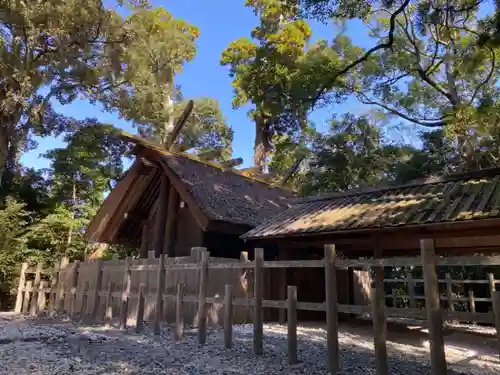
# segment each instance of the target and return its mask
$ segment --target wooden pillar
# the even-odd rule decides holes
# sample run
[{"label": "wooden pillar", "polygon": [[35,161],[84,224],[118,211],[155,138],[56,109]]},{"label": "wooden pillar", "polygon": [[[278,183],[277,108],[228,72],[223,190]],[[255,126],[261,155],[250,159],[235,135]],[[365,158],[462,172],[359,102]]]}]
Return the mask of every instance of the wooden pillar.
[{"label": "wooden pillar", "polygon": [[340,368],[340,360],[338,334],[338,302],[337,289],[336,264],[336,252],[335,245],[325,245],[325,283],[326,305],[327,335],[328,368],[330,374],[336,374]]},{"label": "wooden pillar", "polygon": [[170,185],[168,197],[167,215],[166,219],[165,238],[164,243],[163,254],[167,254],[170,258],[175,256],[174,250],[177,238],[177,233],[178,211],[180,203],[179,196],[176,190],[173,185]]},{"label": "wooden pillar", "polygon": [[148,220],[144,220],[143,222],[141,239],[140,256],[141,259],[144,259],[148,258],[148,239],[149,233],[150,223]]},{"label": "wooden pillar", "polygon": [[411,270],[408,276],[407,280],[408,286],[409,306],[411,308],[417,308],[417,306],[415,296],[415,284],[412,277]]},{"label": "wooden pillar", "polygon": [[232,332],[233,310],[232,301],[233,303],[232,290],[232,285],[226,283],[225,287],[224,304],[224,344],[226,348],[232,348]]},{"label": "wooden pillar", "polygon": [[208,262],[209,254],[207,251],[203,251],[199,270],[200,272],[199,284],[198,289],[199,289],[198,300],[198,342],[200,345],[205,344],[206,340],[207,318],[207,311],[206,302],[208,278]]},{"label": "wooden pillar", "polygon": [[136,330],[135,328],[136,333],[140,333],[141,332],[144,321],[145,298],[144,291],[145,287],[144,283],[141,283],[139,287],[138,300],[137,305],[136,326]]},{"label": "wooden pillar", "polygon": [[54,265],[53,269],[51,273],[50,289],[49,300],[48,313],[50,317],[53,317],[55,313],[57,307],[56,304],[56,299],[58,288],[60,275],[61,261],[57,261]]},{"label": "wooden pillar", "polygon": [[287,328],[288,350],[288,359],[289,363],[293,365],[297,363],[297,290],[296,286],[288,286],[287,291]]},{"label": "wooden pillar", "polygon": [[42,270],[43,268],[43,264],[39,262],[37,265],[35,273],[35,278],[33,286],[33,291],[31,304],[30,309],[30,313],[31,315],[35,315],[37,314],[39,286],[40,286]]},{"label": "wooden pillar", "polygon": [[154,334],[159,335],[161,331],[161,322],[163,311],[163,297],[165,285],[165,258],[164,254],[160,254],[158,262],[157,276],[156,295],[155,311],[154,324]]},{"label": "wooden pillar", "polygon": [[164,245],[166,223],[167,219],[167,213],[169,181],[165,175],[162,175],[161,179],[159,195],[158,202],[158,207],[156,216],[154,233],[153,246],[154,253],[156,259],[162,253]]},{"label": "wooden pillar", "polygon": [[[287,268],[279,268],[275,270],[278,275],[278,299],[283,302],[287,297]],[[278,312],[278,323],[284,325],[285,323],[287,313],[286,309],[280,308]],[[277,260],[287,260],[284,253],[280,248],[278,255]]]},{"label": "wooden pillar", "polygon": [[184,284],[180,283],[177,284],[176,297],[176,320],[175,335],[175,339],[178,341],[182,339],[183,335],[184,328],[183,315],[183,311],[182,311],[184,291]]},{"label": "wooden pillar", "polygon": [[[384,275],[384,267],[375,267],[375,274],[374,287],[372,291],[372,317],[374,329],[374,344],[375,348],[376,370],[376,375],[384,375],[388,374],[387,345],[387,331],[385,311],[386,307],[385,298]],[[375,239],[374,254],[375,258],[382,258],[383,254],[379,239]],[[409,288],[413,288],[412,284]]]},{"label": "wooden pillar", "polygon": [[253,344],[254,354],[258,355],[263,354],[263,289],[264,275],[263,271],[264,255],[264,249],[260,248],[256,248],[254,252],[254,261],[255,265],[254,274],[254,304],[253,327]]},{"label": "wooden pillar", "polygon": [[97,320],[99,311],[100,303],[101,299],[100,298],[100,293],[102,288],[103,272],[103,263],[102,259],[98,259],[95,263],[94,267],[96,276],[94,289],[93,294],[93,303],[91,315],[91,319],[95,321]]},{"label": "wooden pillar", "polygon": [[430,346],[431,368],[433,375],[446,375],[447,369],[444,345],[443,327],[442,314],[440,304],[440,298],[438,281],[436,269],[434,241],[431,239],[422,239],[420,243],[421,249],[421,255],[423,271],[427,319],[427,323],[429,332]]},{"label": "wooden pillar", "polygon": [[28,268],[28,263],[24,262],[21,267],[17,294],[15,307],[15,311],[16,313],[20,313],[22,309],[23,301],[23,293],[25,286],[26,275],[26,271]]},{"label": "wooden pillar", "polygon": [[493,293],[493,297],[492,301],[494,314],[495,319],[494,320],[496,329],[497,343],[497,349],[500,359],[500,291],[494,291]]}]

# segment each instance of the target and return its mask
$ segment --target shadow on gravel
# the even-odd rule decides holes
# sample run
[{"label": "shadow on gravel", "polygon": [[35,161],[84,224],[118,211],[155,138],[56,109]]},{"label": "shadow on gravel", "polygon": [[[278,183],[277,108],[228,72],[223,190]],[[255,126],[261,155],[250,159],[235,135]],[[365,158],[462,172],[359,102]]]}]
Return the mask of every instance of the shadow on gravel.
[{"label": "shadow on gravel", "polygon": [[[264,355],[256,357],[253,353],[251,334],[235,332],[232,350],[224,348],[220,330],[209,332],[206,346],[197,346],[196,330],[189,330],[182,341],[178,343],[173,341],[173,332],[168,328],[159,336],[135,334],[134,328],[128,329],[126,334],[115,327],[105,327],[94,326],[98,334],[108,335],[112,339],[91,342],[84,339],[67,339],[66,343],[69,350],[66,354],[78,357],[92,363],[99,364],[118,372],[126,368],[130,371],[138,371],[142,374],[153,373],[158,370],[174,374],[194,373],[219,374],[248,374],[249,369],[253,369],[252,373],[261,374],[271,371],[275,374],[298,374],[303,373],[326,374],[326,348],[324,335],[299,332],[299,364],[292,366],[287,365],[287,347],[286,334],[265,332]],[[347,346],[341,344],[342,371],[338,374],[374,374],[375,364],[372,348],[367,347],[366,339],[354,333],[346,333],[354,344]],[[417,357],[413,359],[407,358],[402,360],[400,352],[388,343],[389,357],[389,374],[396,375],[431,374],[424,350],[420,353],[413,352]],[[471,373],[450,368],[448,375],[462,375]],[[75,332],[88,331],[88,327],[76,328]],[[407,351],[416,350],[408,346]]]},{"label": "shadow on gravel", "polygon": [[[12,324],[31,324],[64,330],[67,334],[65,338],[51,339],[41,339],[43,344],[63,360],[68,362],[68,371],[73,371],[72,366],[78,367],[82,374],[91,372],[82,369],[103,369],[93,373],[140,374],[207,374],[214,375],[225,374],[229,375],[254,374],[327,374],[326,365],[327,357],[324,331],[300,326],[298,334],[298,353],[299,363],[292,366],[288,365],[287,352],[286,327],[265,327],[264,355],[256,357],[253,353],[251,330],[249,326],[236,329],[233,335],[233,349],[224,348],[221,330],[209,330],[206,345],[198,346],[195,330],[187,330],[183,339],[179,342],[173,341],[173,331],[166,327],[160,336],[154,336],[146,326],[147,334],[135,334],[135,326],[123,331],[114,326],[90,325],[46,319],[29,320],[21,318],[12,320]],[[342,369],[338,374],[347,375],[373,374],[375,370],[375,362],[370,340],[361,328],[342,332],[341,355]],[[415,346],[415,341],[405,340],[405,332],[399,332],[398,338],[395,343],[388,342],[389,360],[389,374],[394,375],[431,375],[427,359],[428,355],[425,348]],[[452,368],[448,370],[448,375],[462,375],[474,373],[496,373],[492,367],[488,368],[488,372],[472,363],[466,363],[476,358],[472,356],[463,361],[457,362],[452,366],[457,367],[467,365],[467,370]],[[500,362],[492,365],[500,367]],[[400,358],[404,354],[407,358]]]}]

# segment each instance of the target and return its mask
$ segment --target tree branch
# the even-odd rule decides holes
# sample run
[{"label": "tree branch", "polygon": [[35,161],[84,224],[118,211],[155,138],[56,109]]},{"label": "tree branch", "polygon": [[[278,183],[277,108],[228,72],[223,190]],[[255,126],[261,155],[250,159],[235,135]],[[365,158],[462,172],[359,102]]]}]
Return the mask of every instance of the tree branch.
[{"label": "tree branch", "polygon": [[496,56],[494,50],[490,46],[486,45],[486,46],[489,50],[491,54],[491,67],[489,72],[485,79],[477,86],[470,100],[471,105],[474,101],[481,88],[489,82],[492,77],[496,67]]},{"label": "tree branch", "polygon": [[349,64],[329,78],[327,82],[322,86],[315,98],[311,101],[311,106],[314,107],[317,102],[332,86],[339,77],[344,75],[348,72],[353,68],[362,63],[368,60],[373,54],[379,50],[385,49],[392,48],[394,41],[394,34],[396,23],[396,19],[405,9],[409,4],[411,0],[404,0],[400,7],[391,15],[389,25],[388,39],[387,42],[381,43],[373,47],[369,50],[362,56]]},{"label": "tree branch", "polygon": [[396,115],[408,121],[418,125],[432,128],[441,127],[446,124],[444,119],[448,116],[444,116],[440,119],[426,120],[420,120],[407,115],[400,111],[396,109],[390,107],[380,102],[370,99],[364,94],[358,91],[356,94],[359,100],[364,104],[372,105],[376,105],[384,109],[394,115]]}]

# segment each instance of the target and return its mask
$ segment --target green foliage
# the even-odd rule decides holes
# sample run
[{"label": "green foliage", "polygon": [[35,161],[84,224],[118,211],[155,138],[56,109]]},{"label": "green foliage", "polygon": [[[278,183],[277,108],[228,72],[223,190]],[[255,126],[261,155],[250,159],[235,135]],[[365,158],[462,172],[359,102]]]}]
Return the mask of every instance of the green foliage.
[{"label": "green foliage", "polygon": [[266,159],[272,147],[271,142],[273,135],[296,131],[305,127],[305,113],[296,108],[292,116],[287,117],[287,125],[284,127],[280,117],[285,108],[291,108],[293,103],[289,100],[294,97],[293,93],[299,90],[304,91],[307,87],[304,81],[299,78],[301,59],[305,53],[305,49],[311,35],[311,29],[304,20],[293,20],[294,11],[281,1],[271,0],[247,1],[247,6],[251,6],[260,17],[260,25],[251,32],[253,40],[246,38],[241,38],[230,43],[228,47],[222,53],[221,64],[229,66],[235,92],[233,107],[239,107],[248,102],[252,103],[255,108],[249,115],[255,120],[256,132],[254,162],[254,166],[265,170]]},{"label": "green foliage", "polygon": [[28,225],[30,220],[29,214],[25,209],[25,205],[9,197],[0,208],[0,303],[2,308],[7,308],[10,301],[10,295],[14,287],[13,282],[14,277],[18,272],[19,263],[28,256],[28,249],[27,245],[29,233]]},{"label": "green foliage", "polygon": [[64,138],[68,145],[64,148],[54,149],[48,152],[43,156],[51,161],[51,168],[49,172],[49,178],[52,184],[51,191],[53,198],[58,202],[87,202],[92,205],[97,205],[102,201],[104,193],[110,191],[114,183],[123,175],[123,164],[122,157],[128,151],[127,146],[116,137],[116,129],[111,126],[98,123],[94,120],[86,120],[84,125],[78,131],[69,134]]},{"label": "green foliage", "polygon": [[[233,132],[224,116],[217,100],[207,97],[202,97],[194,100],[194,104],[192,113],[185,123],[176,141],[177,146],[181,144],[187,148],[202,152],[210,149],[219,148],[224,149],[219,161],[229,160],[232,153],[232,148]],[[162,125],[160,123],[160,128],[154,125],[148,126],[141,126],[140,131],[142,136],[152,140],[157,143],[161,144],[165,133]],[[174,117],[178,118],[186,106],[188,101],[180,97],[174,105]]]}]

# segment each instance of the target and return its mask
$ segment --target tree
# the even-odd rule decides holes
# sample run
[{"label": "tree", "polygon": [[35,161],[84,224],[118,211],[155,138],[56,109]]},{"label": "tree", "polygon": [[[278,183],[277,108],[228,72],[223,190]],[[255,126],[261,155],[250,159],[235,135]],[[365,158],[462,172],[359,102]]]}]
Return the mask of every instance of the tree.
[{"label": "tree", "polygon": [[161,143],[165,143],[167,136],[173,130],[175,113],[174,102],[178,93],[174,85],[174,75],[181,71],[184,64],[192,60],[196,53],[196,40],[199,35],[199,30],[181,19],[174,19],[171,14],[161,7],[150,9],[140,9],[133,14],[125,21],[124,26],[125,33],[133,35],[126,48],[122,52],[117,54],[118,60],[112,63],[119,69],[109,69],[109,75],[118,75],[121,81],[120,85],[95,97],[104,102],[108,109],[117,109],[124,118],[131,121],[138,127],[140,132],[148,132],[152,126],[155,133],[160,137]]},{"label": "tree", "polygon": [[71,223],[89,217],[91,212],[96,211],[104,198],[105,191],[111,191],[113,184],[123,175],[123,167],[122,156],[127,152],[127,146],[115,136],[116,130],[110,125],[99,124],[94,120],[86,120],[77,132],[69,134],[65,140],[68,144],[65,148],[55,149],[48,152],[45,157],[51,160],[51,169],[49,175],[49,179],[52,185],[51,194],[56,212],[54,217],[45,222],[46,226],[53,222],[62,222],[61,217],[67,217],[67,246],[71,245],[73,240],[73,227]]},{"label": "tree", "polygon": [[253,8],[260,17],[260,25],[252,31],[252,37],[255,41],[248,38],[241,38],[230,43],[228,47],[222,53],[221,64],[230,66],[230,76],[234,78],[233,85],[235,92],[233,107],[239,107],[250,101],[256,108],[250,112],[250,117],[254,120],[256,131],[254,147],[254,167],[262,171],[266,168],[266,161],[272,148],[271,140],[275,134],[292,133],[307,126],[306,113],[295,108],[293,112],[288,110],[288,118],[289,126],[283,127],[283,123],[280,118],[287,108],[291,107],[287,100],[295,90],[304,90],[307,86],[296,76],[299,72],[299,60],[304,55],[306,46],[311,35],[311,29],[304,20],[294,20],[295,7],[288,7],[287,3],[275,0],[248,0],[245,5]]},{"label": "tree", "polygon": [[4,167],[7,159],[16,159],[23,148],[27,146],[31,135],[46,135],[64,130],[71,127],[72,121],[55,113],[49,103],[53,98],[64,104],[70,102],[79,94],[86,93],[89,89],[99,90],[113,83],[102,79],[103,57],[111,46],[124,43],[126,36],[120,27],[120,18],[116,12],[105,9],[100,0],[90,0],[82,3],[71,0],[59,1],[54,0],[29,2],[1,0],[0,9],[2,13],[0,29],[0,118],[0,168]]},{"label": "tree", "polygon": [[197,29],[180,20],[174,20],[169,13],[160,8],[151,9],[147,1],[127,1],[132,14],[124,20],[115,9],[105,7],[102,0],[90,0],[82,3],[72,0],[38,0],[29,3],[9,0],[0,0],[1,19],[0,32],[0,142],[0,169],[4,167],[8,160],[17,160],[19,153],[29,146],[32,134],[44,136],[75,129],[75,122],[54,112],[50,101],[56,100],[63,104],[69,103],[79,96],[94,101],[102,101],[109,110],[118,109],[123,116],[139,125],[154,120],[164,123],[166,129],[172,126],[172,112],[173,74],[180,69],[182,63],[195,57],[194,41],[198,34]]},{"label": "tree", "polygon": [[[224,116],[217,100],[206,97],[202,97],[194,100],[193,110],[184,125],[176,141],[176,145],[182,145],[186,149],[192,149],[202,152],[210,149],[219,148],[223,150],[218,160],[223,161],[230,159],[232,152],[232,148],[233,132]],[[149,124],[145,124],[140,127],[140,134],[144,137],[161,144],[163,139],[164,129],[162,124],[154,123]],[[179,94],[175,101],[173,116],[178,119],[188,102]]]},{"label": "tree", "polygon": [[26,227],[29,222],[29,214],[22,203],[18,202],[11,198],[7,198],[3,204],[0,204],[0,303],[2,308],[8,308],[10,297],[13,287],[13,275],[17,274],[17,267],[20,261],[26,257],[27,253],[27,231]]},{"label": "tree", "polygon": [[310,169],[306,174],[305,182],[302,192],[306,194],[342,191],[365,186],[375,186],[383,180],[387,167],[382,136],[379,128],[366,117],[356,117],[351,114],[347,114],[340,119],[333,118],[330,124],[330,131],[325,134],[317,134],[312,147],[313,155],[310,165]]}]

